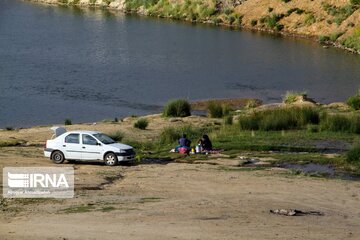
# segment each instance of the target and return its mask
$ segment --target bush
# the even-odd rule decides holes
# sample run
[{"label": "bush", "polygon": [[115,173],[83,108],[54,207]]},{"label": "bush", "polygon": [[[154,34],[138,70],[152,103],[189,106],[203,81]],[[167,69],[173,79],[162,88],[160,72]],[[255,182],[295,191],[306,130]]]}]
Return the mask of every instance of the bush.
[{"label": "bush", "polygon": [[360,89],[357,94],[353,96],[352,96],[347,100],[347,104],[353,109],[356,110],[360,110]]},{"label": "bush", "polygon": [[160,135],[160,136],[159,140],[160,144],[172,144],[178,140],[182,135],[182,134],[186,134],[188,139],[195,141],[201,137],[204,133],[206,133],[210,132],[210,129],[193,127],[192,125],[183,125],[185,126],[177,127],[168,127],[164,128]]},{"label": "bush", "polygon": [[347,152],[346,156],[346,160],[351,163],[360,163],[360,144],[358,144],[354,146]]},{"label": "bush", "polygon": [[350,128],[351,125],[348,117],[344,115],[339,114],[331,115],[326,114],[322,117],[321,122],[321,129],[323,130],[339,132],[347,132],[351,129]]},{"label": "bush", "polygon": [[123,137],[124,139],[124,134],[120,131],[116,131],[116,132],[109,134],[109,138],[110,137],[114,140],[118,142],[122,141]]},{"label": "bush", "polygon": [[168,102],[163,111],[163,116],[168,117],[186,117],[191,115],[191,107],[189,103],[186,100],[180,99],[176,100],[175,100]]},{"label": "bush", "polygon": [[287,91],[284,97],[283,102],[287,104],[295,103],[296,102],[298,97],[306,97],[307,95],[307,93],[305,92],[297,92]]},{"label": "bush", "polygon": [[72,123],[71,119],[68,119],[68,118],[64,120],[64,124],[67,125],[72,125]]},{"label": "bush", "polygon": [[134,127],[140,129],[145,130],[147,127],[149,122],[148,121],[146,118],[141,118],[139,119],[134,123]]},{"label": "bush", "polygon": [[242,130],[262,130],[269,131],[276,130],[274,131],[280,130],[297,129],[302,128],[310,124],[319,124],[319,111],[315,109],[311,108],[293,108],[277,109],[271,110],[267,110],[260,112],[256,112],[248,116],[244,116],[239,118],[239,125]]},{"label": "bush", "polygon": [[360,0],[350,0],[351,5],[354,5],[359,6],[360,4]]},{"label": "bush", "polygon": [[233,116],[229,115],[225,117],[224,120],[225,125],[232,125],[233,123]]},{"label": "bush", "polygon": [[253,26],[253,27],[257,25],[258,21],[256,19],[252,19],[254,20],[251,20],[251,26]]},{"label": "bush", "polygon": [[225,116],[229,115],[229,114],[232,110],[228,105],[219,103],[219,102],[214,101],[210,101],[208,104],[208,113],[211,118],[221,118]]},{"label": "bush", "polygon": [[320,125],[322,130],[324,130],[338,132],[339,132],[360,133],[360,116],[339,114],[336,114],[332,115],[325,115],[321,120]]}]

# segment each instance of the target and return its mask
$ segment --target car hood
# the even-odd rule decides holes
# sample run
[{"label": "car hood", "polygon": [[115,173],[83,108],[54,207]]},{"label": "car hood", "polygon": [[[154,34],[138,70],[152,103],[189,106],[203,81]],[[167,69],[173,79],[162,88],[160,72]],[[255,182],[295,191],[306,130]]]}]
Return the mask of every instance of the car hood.
[{"label": "car hood", "polygon": [[111,144],[108,144],[108,146],[112,146],[113,147],[124,150],[128,149],[132,149],[133,147],[130,146],[125,144],[119,143],[115,143]]}]

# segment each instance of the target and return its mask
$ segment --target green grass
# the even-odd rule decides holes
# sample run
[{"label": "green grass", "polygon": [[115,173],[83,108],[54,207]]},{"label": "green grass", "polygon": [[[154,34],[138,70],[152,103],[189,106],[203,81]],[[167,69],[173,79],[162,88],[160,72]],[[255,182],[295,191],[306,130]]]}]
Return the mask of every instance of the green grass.
[{"label": "green grass", "polygon": [[73,206],[68,208],[63,209],[62,212],[67,213],[82,213],[89,212],[93,210],[94,210],[95,207],[92,205],[81,205],[77,206]]},{"label": "green grass", "polygon": [[134,127],[139,129],[144,130],[146,129],[149,123],[149,121],[145,118],[141,118],[139,119],[134,123]]},{"label": "green grass", "polygon": [[305,92],[299,92],[287,91],[283,99],[283,102],[287,104],[291,104],[296,102],[299,97],[307,97],[307,93]]},{"label": "green grass", "polygon": [[173,100],[167,103],[163,111],[163,116],[168,117],[186,117],[191,115],[191,107],[188,101],[187,101],[183,99],[179,99],[177,100]]},{"label": "green grass", "polygon": [[320,125],[320,129],[323,131],[344,132],[359,134],[360,132],[360,115],[348,114],[324,114],[321,118]]},{"label": "green grass", "polygon": [[262,130],[266,131],[279,130],[300,129],[304,127],[308,124],[317,124],[319,121],[319,110],[312,108],[305,108],[293,107],[291,108],[277,109],[271,110],[267,110],[256,112],[246,115],[240,116],[238,120],[240,129],[245,130]]},{"label": "green grass", "polygon": [[347,151],[346,158],[349,163],[360,164],[360,144],[358,144],[354,145],[348,152]]},{"label": "green grass", "polygon": [[322,3],[323,10],[327,12],[329,15],[333,16],[333,21],[338,25],[342,25],[340,24],[355,12],[359,7],[358,5],[350,4],[340,7],[326,3]]},{"label": "green grass", "polygon": [[110,137],[114,140],[118,142],[122,141],[123,137],[124,139],[124,135],[119,129],[118,131],[108,134],[109,136]]},{"label": "green grass", "polygon": [[[356,110],[360,110],[360,90],[358,90],[358,93],[356,95],[352,96],[349,98],[348,97],[347,103],[352,109]],[[360,33],[359,36],[360,38]]]}]

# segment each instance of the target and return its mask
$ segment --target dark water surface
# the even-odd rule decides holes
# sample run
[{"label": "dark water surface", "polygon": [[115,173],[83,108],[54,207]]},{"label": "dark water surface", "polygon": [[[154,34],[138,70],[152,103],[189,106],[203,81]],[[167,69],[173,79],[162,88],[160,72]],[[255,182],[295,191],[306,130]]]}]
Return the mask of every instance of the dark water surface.
[{"label": "dark water surface", "polygon": [[269,35],[244,31],[234,31],[222,28],[117,14],[99,10],[83,10],[42,5],[13,0],[0,0],[0,127],[11,126],[27,126],[54,123],[62,123],[65,118],[71,118],[74,122],[93,121],[136,114],[145,114],[157,112],[164,103],[173,98],[187,98],[191,100],[212,98],[257,97],[267,102],[279,101],[286,90],[308,91],[310,96],[321,102],[343,101],[350,95],[354,94],[360,85],[360,56],[354,55],[335,49],[324,49],[316,43],[300,39],[283,38]]}]

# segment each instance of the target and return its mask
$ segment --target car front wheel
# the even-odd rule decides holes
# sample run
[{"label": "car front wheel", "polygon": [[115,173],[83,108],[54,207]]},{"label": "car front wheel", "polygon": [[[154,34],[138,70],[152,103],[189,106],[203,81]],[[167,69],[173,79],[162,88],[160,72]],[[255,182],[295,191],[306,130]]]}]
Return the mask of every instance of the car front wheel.
[{"label": "car front wheel", "polygon": [[117,164],[118,160],[116,155],[113,153],[109,153],[107,154],[106,154],[104,158],[105,162],[105,164],[109,166],[113,166]]},{"label": "car front wheel", "polygon": [[51,158],[54,163],[59,164],[63,163],[65,159],[63,154],[61,153],[63,152],[58,151],[54,151],[51,157]]}]

